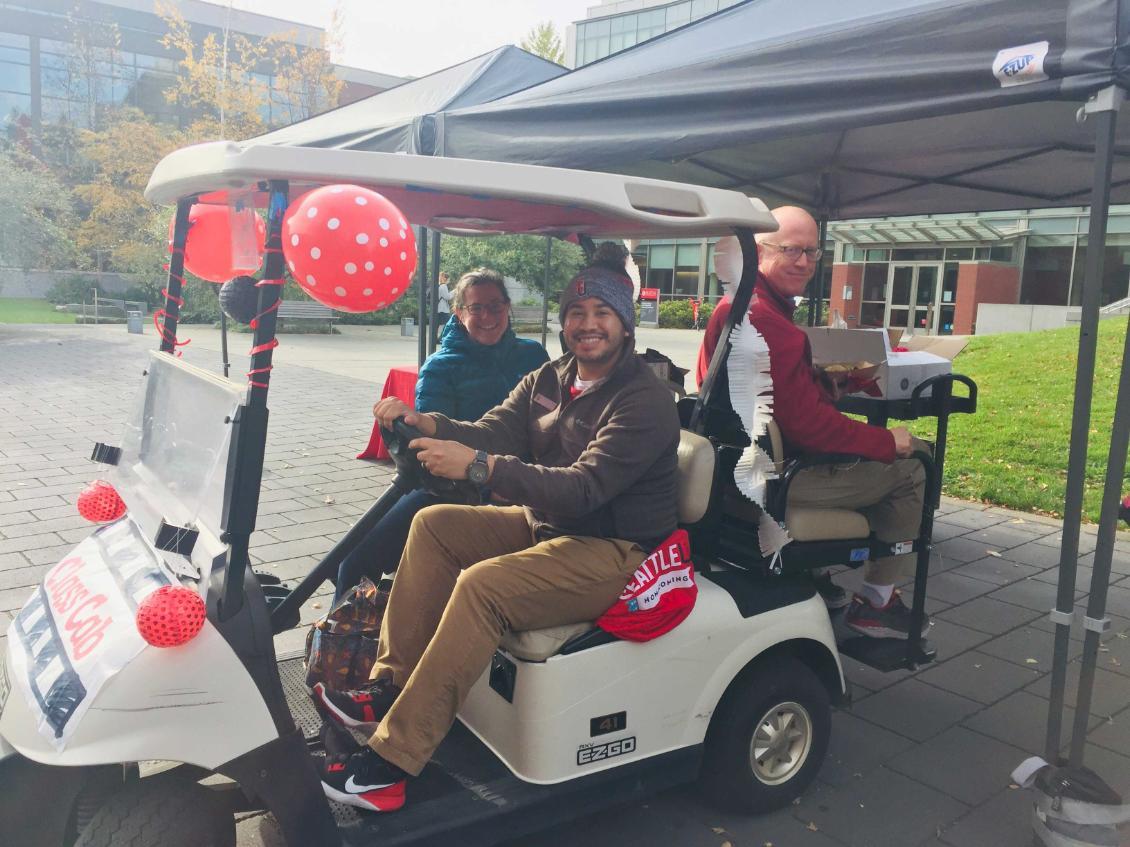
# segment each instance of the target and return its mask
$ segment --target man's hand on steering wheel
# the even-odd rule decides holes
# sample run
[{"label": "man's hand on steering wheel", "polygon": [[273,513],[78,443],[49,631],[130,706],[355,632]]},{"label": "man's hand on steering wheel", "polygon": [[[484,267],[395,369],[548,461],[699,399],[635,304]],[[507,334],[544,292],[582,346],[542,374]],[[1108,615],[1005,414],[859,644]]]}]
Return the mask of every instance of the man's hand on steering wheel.
[{"label": "man's hand on steering wheel", "polygon": [[[408,444],[409,448],[418,450],[417,456],[421,464],[428,473],[436,477],[453,480],[466,480],[468,468],[475,458],[476,451],[458,442],[425,437],[415,439]],[[493,471],[493,456],[489,456],[487,462],[489,471]]]},{"label": "man's hand on steering wheel", "polygon": [[397,418],[403,417],[405,423],[416,428],[423,434],[427,436],[435,436],[436,426],[434,419],[428,414],[415,412],[398,398],[388,397],[380,400],[374,405],[373,413],[379,425],[386,430],[391,430],[394,422]]}]

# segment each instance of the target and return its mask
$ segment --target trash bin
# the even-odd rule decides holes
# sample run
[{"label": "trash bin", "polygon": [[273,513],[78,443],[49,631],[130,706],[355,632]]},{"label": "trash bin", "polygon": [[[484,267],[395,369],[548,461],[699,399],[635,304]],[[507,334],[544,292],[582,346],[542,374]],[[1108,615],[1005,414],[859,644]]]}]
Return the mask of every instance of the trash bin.
[{"label": "trash bin", "polygon": [[142,313],[139,311],[129,311],[126,313],[127,323],[127,331],[131,334],[143,334],[143,326]]},{"label": "trash bin", "polygon": [[402,317],[401,322],[401,336],[407,337],[416,336],[416,326],[415,319],[411,317]]}]

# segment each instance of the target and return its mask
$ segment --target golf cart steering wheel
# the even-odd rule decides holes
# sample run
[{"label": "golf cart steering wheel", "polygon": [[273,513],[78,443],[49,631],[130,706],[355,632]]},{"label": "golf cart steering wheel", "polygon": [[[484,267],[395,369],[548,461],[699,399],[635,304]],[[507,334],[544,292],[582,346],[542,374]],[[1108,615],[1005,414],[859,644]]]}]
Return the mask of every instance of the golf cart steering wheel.
[{"label": "golf cart steering wheel", "polygon": [[384,444],[397,469],[397,475],[407,488],[423,488],[432,493],[448,499],[466,500],[477,503],[479,498],[479,488],[467,480],[453,480],[432,475],[422,465],[418,457],[418,450],[409,448],[409,443],[415,439],[426,437],[419,429],[406,423],[403,416],[394,419],[391,430],[382,426],[380,430]]}]

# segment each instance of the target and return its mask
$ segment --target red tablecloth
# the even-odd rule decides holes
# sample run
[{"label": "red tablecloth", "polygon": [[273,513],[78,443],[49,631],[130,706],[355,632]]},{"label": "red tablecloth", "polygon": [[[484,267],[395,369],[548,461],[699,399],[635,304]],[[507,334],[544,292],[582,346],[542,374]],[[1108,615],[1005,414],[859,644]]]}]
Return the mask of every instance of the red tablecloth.
[{"label": "red tablecloth", "polygon": [[[391,369],[386,379],[380,399],[395,396],[413,408],[418,371],[417,366],[399,366]],[[368,445],[356,458],[360,459],[390,459],[389,455],[381,437],[379,427],[374,420],[373,428]]]}]

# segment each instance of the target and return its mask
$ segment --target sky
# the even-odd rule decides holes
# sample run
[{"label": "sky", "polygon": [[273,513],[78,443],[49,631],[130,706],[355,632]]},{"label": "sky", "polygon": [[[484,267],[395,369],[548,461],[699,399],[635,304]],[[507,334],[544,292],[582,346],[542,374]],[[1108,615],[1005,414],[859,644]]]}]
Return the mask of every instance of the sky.
[{"label": "sky", "polygon": [[[553,22],[564,47],[566,25],[584,18],[587,8],[598,5],[601,0],[336,0],[247,0],[230,0],[231,7],[328,28],[334,6],[339,4],[344,18],[342,51],[333,58],[338,63],[399,76],[422,76],[508,44],[518,44],[532,28],[545,21]],[[226,0],[209,0],[217,5],[226,5]]]}]

